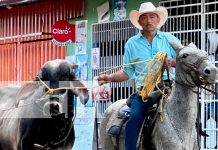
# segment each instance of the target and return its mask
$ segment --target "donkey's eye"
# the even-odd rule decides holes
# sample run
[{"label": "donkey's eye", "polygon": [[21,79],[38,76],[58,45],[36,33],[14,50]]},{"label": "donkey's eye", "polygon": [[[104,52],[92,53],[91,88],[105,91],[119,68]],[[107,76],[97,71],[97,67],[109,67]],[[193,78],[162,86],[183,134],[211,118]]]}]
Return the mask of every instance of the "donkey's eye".
[{"label": "donkey's eye", "polygon": [[186,53],[187,54],[183,54],[182,58],[186,58],[190,55]]}]

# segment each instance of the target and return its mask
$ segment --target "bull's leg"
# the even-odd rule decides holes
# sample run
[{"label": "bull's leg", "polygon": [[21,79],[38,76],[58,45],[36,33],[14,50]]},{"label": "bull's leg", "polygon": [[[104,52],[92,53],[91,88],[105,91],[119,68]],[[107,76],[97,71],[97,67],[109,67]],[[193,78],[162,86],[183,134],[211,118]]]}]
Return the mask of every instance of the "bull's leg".
[{"label": "bull's leg", "polygon": [[[19,142],[19,146],[18,150],[35,150],[34,145],[35,144],[39,144],[43,146],[47,143],[43,142],[42,142],[48,135],[48,131],[47,133],[46,129],[42,128],[43,124],[42,120],[40,119],[35,119],[23,118],[23,120],[21,122],[22,125],[20,130],[21,132],[21,137]],[[40,136],[44,138],[39,138],[41,139],[37,138],[40,137],[37,135],[42,135]]]}]

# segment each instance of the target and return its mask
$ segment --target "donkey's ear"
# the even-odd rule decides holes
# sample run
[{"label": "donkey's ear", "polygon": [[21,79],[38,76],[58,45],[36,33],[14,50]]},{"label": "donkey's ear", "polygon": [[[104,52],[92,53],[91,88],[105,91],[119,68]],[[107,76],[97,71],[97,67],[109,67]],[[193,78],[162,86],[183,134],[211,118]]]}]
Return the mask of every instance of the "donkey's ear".
[{"label": "donkey's ear", "polygon": [[167,42],[168,40],[168,42],[175,51],[180,51],[184,46],[180,44],[178,44],[168,39]]},{"label": "donkey's ear", "polygon": [[192,42],[187,46],[194,48],[198,49],[197,48],[197,46],[193,43]]}]

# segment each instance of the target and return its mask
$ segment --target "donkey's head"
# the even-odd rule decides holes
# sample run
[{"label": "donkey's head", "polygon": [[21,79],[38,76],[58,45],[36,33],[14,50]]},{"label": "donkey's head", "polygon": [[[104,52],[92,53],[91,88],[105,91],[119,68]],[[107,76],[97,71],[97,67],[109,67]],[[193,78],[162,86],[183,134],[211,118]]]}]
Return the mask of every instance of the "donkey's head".
[{"label": "donkey's head", "polygon": [[179,45],[173,42],[169,41],[170,45],[173,47],[177,54],[176,61],[176,69],[175,80],[180,83],[184,84],[188,86],[194,86],[209,85],[215,83],[217,76],[218,71],[214,64],[208,59],[205,51],[199,49],[192,43],[191,43],[187,46],[185,46]]}]

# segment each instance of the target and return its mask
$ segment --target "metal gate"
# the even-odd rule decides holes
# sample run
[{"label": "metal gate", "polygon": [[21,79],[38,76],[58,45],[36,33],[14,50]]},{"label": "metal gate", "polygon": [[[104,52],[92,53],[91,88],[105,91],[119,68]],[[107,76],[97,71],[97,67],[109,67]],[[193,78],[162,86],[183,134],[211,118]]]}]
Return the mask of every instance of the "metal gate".
[{"label": "metal gate", "polygon": [[[114,67],[122,65],[123,62],[124,46],[127,40],[138,32],[136,28],[133,27],[129,20],[124,20],[116,22],[111,22],[95,24],[92,25],[92,41],[94,46],[95,44],[95,47],[99,47],[100,51],[100,69],[94,70],[92,71],[92,75],[93,77],[98,76],[100,72],[105,71]],[[130,80],[125,82],[119,83],[110,83],[111,91],[111,101],[99,100],[100,99],[94,100],[96,105],[100,107],[101,108],[96,110],[98,110],[98,117],[101,117],[108,105],[120,99],[123,99],[128,97],[134,90],[134,80]],[[106,73],[112,73],[117,71],[122,68],[118,68]]]},{"label": "metal gate", "polygon": [[[122,20],[124,21],[113,22],[94,24],[92,26],[92,41],[94,46],[99,48],[100,50],[100,68],[92,71],[92,77],[98,76],[100,72],[105,71],[114,67],[122,65],[123,59],[124,50],[124,46],[127,40],[138,32],[136,28],[133,27],[129,20]],[[117,100],[127,98],[130,94],[134,92],[134,80],[130,80],[125,82],[119,83],[110,83],[111,91],[111,98],[110,100],[98,99],[94,99],[94,106],[96,107],[97,121],[97,126],[96,130],[97,140],[99,140],[98,138],[99,130],[98,132],[99,125],[101,122],[103,115],[103,114],[109,105]],[[118,68],[106,73],[112,73],[117,71],[121,68]],[[101,148],[100,144],[97,148]]]},{"label": "metal gate", "polygon": [[[196,43],[197,47],[208,52],[208,56],[214,64],[218,63],[215,57],[217,49],[218,41],[218,34],[216,33],[218,30],[218,22],[217,24],[218,16],[218,0],[170,0],[166,1],[161,1],[159,5],[164,6],[167,8],[169,14],[169,18],[163,28],[164,31],[170,32],[180,39],[185,46],[190,42]],[[217,139],[218,141],[218,94],[213,95],[203,90],[200,90],[200,98],[199,100],[201,108],[201,120],[203,131],[206,131],[207,134],[209,134],[209,137],[201,137],[201,150],[212,150],[217,149],[218,144]],[[212,88],[218,88],[217,83]]]}]

